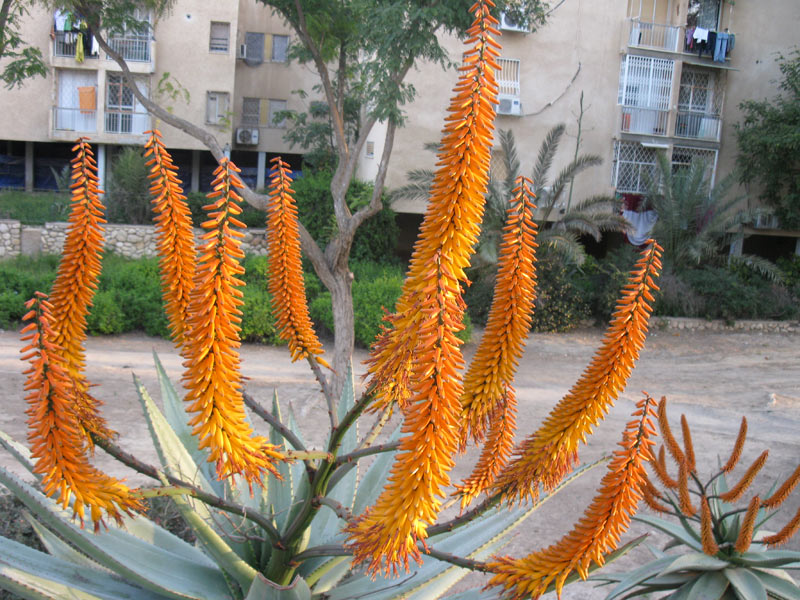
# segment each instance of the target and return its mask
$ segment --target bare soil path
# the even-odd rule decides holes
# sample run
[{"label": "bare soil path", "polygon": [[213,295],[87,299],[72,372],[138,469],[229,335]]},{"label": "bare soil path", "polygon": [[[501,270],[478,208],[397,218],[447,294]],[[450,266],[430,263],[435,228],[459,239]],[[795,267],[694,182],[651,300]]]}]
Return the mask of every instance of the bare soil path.
[{"label": "bare soil path", "polygon": [[[746,467],[763,449],[770,448],[770,459],[755,489],[766,488],[767,482],[790,473],[800,461],[800,335],[773,333],[732,333],[655,331],[651,335],[625,392],[582,452],[581,460],[588,461],[606,454],[615,446],[634,403],[643,389],[655,397],[668,396],[671,421],[679,429],[679,416],[685,413],[692,428],[699,468],[709,473],[717,464],[717,457],[729,454],[743,414],[749,419],[749,436],[742,462]],[[151,354],[156,350],[174,382],[180,384],[181,360],[167,341],[136,335],[114,337],[91,338],[88,343],[88,378],[98,386],[94,393],[106,403],[103,411],[111,426],[120,433],[119,444],[144,460],[157,462],[131,381],[132,372],[138,374],[157,401],[159,396]],[[516,382],[519,405],[519,438],[529,434],[578,377],[600,343],[603,331],[592,329],[563,334],[531,334]],[[306,363],[290,363],[286,349],[248,345],[242,347],[242,362],[249,392],[267,406],[276,390],[284,408],[290,401],[307,441],[313,446],[321,444],[328,425],[324,403]],[[547,504],[528,521],[505,552],[518,556],[558,539],[583,512],[603,471],[597,470],[570,488],[564,497]],[[23,441],[26,434],[19,335],[15,332],[1,332],[0,337],[0,388],[6,409],[0,415],[0,429]],[[143,478],[124,469],[98,452],[97,465],[136,484],[146,483]],[[573,599],[603,598],[604,594],[585,584],[570,587],[563,597]],[[455,481],[466,475],[478,452],[473,451],[460,461],[454,472]],[[800,505],[800,492],[796,491],[778,519],[781,526]],[[364,351],[356,352],[356,374],[363,372]],[[0,451],[0,465],[14,467],[12,458]],[[468,357],[475,351],[475,343],[466,346]],[[794,540],[793,548],[800,548],[800,541]],[[627,566],[638,557],[626,558]],[[646,530],[637,524],[635,532]]]}]

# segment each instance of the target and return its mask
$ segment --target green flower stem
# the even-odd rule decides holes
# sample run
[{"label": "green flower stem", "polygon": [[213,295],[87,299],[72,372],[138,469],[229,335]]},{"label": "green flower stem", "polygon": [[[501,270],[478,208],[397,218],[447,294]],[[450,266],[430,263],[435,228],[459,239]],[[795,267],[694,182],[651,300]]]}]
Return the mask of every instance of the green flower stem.
[{"label": "green flower stem", "polygon": [[400,442],[395,442],[365,447],[343,456],[337,457],[336,464],[340,465],[352,462],[366,456],[386,452],[393,451],[399,448]]},{"label": "green flower stem", "polygon": [[436,550],[434,547],[427,547],[427,554],[441,561],[474,571],[485,572],[489,572],[487,565],[487,563]]},{"label": "green flower stem", "polygon": [[315,450],[306,451],[308,450],[301,451],[291,450],[284,450],[283,453],[288,459],[295,460],[300,460],[304,461],[309,460],[319,460],[334,461],[334,457],[330,452]]},{"label": "green flower stem", "polygon": [[[248,510],[243,506],[204,491],[193,485],[171,475],[166,475],[168,482],[177,488],[183,488],[192,496],[211,506],[227,512],[241,516],[259,525],[273,542],[277,542],[280,538],[280,534],[271,521],[256,511]],[[92,442],[122,463],[147,476],[160,481],[159,471],[156,467],[146,464],[117,446],[110,441],[91,432]]]},{"label": "green flower stem", "polygon": [[322,372],[320,365],[313,356],[309,354],[306,358],[314,375],[321,387],[323,394],[325,397],[330,421],[332,429],[337,427],[338,423],[337,420],[336,401],[327,379]]}]

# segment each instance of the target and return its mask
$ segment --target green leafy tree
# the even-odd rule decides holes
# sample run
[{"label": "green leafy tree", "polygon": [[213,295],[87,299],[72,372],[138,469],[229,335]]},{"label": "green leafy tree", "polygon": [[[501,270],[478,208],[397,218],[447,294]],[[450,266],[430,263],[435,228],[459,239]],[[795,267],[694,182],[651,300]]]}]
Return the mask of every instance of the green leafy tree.
[{"label": "green leafy tree", "polygon": [[19,86],[28,78],[36,76],[45,76],[47,71],[42,58],[42,54],[40,49],[25,44],[20,35],[19,28],[21,20],[25,17],[28,11],[25,3],[21,0],[2,0],[0,7],[0,59],[6,59],[6,63],[1,72],[0,77],[8,88]]},{"label": "green leafy tree", "polygon": [[740,103],[744,121],[736,125],[739,153],[737,162],[740,172],[740,181],[744,183],[755,183],[761,186],[760,198],[773,208],[783,229],[800,229],[800,49],[794,48],[787,56],[780,54],[777,59],[782,77],[778,85],[781,92],[771,100],[750,100]]}]

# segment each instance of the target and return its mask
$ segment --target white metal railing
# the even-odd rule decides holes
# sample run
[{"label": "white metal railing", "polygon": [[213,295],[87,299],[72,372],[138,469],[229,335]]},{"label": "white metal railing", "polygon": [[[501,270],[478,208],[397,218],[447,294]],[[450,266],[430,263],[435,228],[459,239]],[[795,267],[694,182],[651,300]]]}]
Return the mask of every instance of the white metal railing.
[{"label": "white metal railing", "polygon": [[501,58],[497,60],[500,69],[497,78],[498,90],[500,94],[511,95],[516,97],[520,96],[520,59],[511,59]]},{"label": "white metal railing", "polygon": [[685,138],[715,141],[719,141],[720,137],[721,123],[721,119],[719,115],[704,113],[684,111],[678,111],[676,119],[675,130],[675,136]]},{"label": "white metal railing", "polygon": [[[78,33],[64,32],[56,31],[54,40],[53,41],[53,55],[57,57],[75,57],[76,51]],[[84,46],[84,54],[85,58],[97,58],[97,55],[90,55],[90,48]]]},{"label": "white metal railing", "polygon": [[57,131],[70,131],[88,133],[95,133],[97,128],[96,117],[96,110],[53,106],[53,128]]},{"label": "white metal railing", "polygon": [[144,112],[134,112],[132,111],[105,109],[104,129],[106,133],[135,134],[142,134],[150,128],[150,118],[148,113]]},{"label": "white metal railing", "polygon": [[113,50],[121,55],[126,61],[137,62],[151,62],[151,57],[150,46],[151,40],[149,34],[127,34],[114,36],[109,39],[109,45]]},{"label": "white metal railing", "polygon": [[681,27],[662,24],[646,22],[636,19],[630,19],[630,27],[629,46],[634,47],[656,48],[673,52],[678,52],[681,35]]},{"label": "white metal railing", "polygon": [[669,111],[657,109],[641,107],[621,106],[622,113],[621,128],[621,132],[651,135],[666,136]]}]

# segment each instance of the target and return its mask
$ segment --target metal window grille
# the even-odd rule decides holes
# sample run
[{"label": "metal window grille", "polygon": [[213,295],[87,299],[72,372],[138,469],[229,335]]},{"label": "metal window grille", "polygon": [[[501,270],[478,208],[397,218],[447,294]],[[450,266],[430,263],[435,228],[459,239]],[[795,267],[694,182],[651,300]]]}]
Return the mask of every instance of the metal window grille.
[{"label": "metal window grille", "polygon": [[257,32],[246,32],[245,36],[246,54],[245,62],[249,65],[254,66],[262,63],[264,59],[264,52],[265,34]]},{"label": "metal window grille", "polygon": [[272,62],[287,62],[288,58],[287,54],[288,48],[288,43],[289,39],[287,35],[272,35],[272,54],[271,58]]},{"label": "metal window grille", "polygon": [[500,94],[504,94],[511,95],[516,97],[520,97],[520,59],[513,59],[501,58],[497,61],[500,68],[497,78],[498,85]]},{"label": "metal window grille", "polygon": [[656,173],[656,151],[652,148],[646,148],[639,143],[631,142],[616,141],[614,148],[614,160],[612,166],[612,184],[618,192],[635,193],[646,193],[648,182],[654,178]]},{"label": "metal window grille", "polygon": [[625,106],[650,108],[660,110],[668,110],[670,101],[672,81],[675,61],[644,56],[626,55],[622,62],[618,97],[619,103]]},{"label": "metal window grille", "polygon": [[261,102],[259,98],[249,98],[245,97],[243,100],[241,120],[241,125],[254,126],[258,126],[260,122],[260,106]]},{"label": "metal window grille", "polygon": [[277,116],[280,111],[285,111],[287,107],[287,101],[278,99],[269,99],[269,127],[276,128],[285,128],[287,119],[277,120]]},{"label": "metal window grille", "polygon": [[705,177],[710,181],[710,185],[713,187],[714,183],[718,151],[714,149],[697,148],[681,146],[674,146],[672,154],[671,163],[673,173],[683,169],[688,169],[691,165],[693,161],[702,161],[705,165]]},{"label": "metal window grille", "polygon": [[151,40],[152,16],[149,12],[141,9],[134,9],[133,18],[143,24],[141,28],[134,30],[129,30],[125,27],[112,33],[108,41],[110,47],[127,61],[136,62],[150,62],[151,58],[150,45]]},{"label": "metal window grille", "polygon": [[226,22],[211,22],[210,27],[209,52],[227,53],[229,49],[230,29],[230,24]]}]

